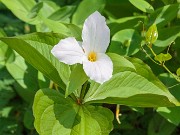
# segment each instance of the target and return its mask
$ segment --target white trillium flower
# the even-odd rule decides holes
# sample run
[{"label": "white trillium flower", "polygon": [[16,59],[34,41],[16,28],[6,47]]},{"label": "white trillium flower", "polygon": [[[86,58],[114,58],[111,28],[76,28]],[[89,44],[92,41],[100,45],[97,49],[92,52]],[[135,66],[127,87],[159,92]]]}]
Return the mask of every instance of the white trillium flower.
[{"label": "white trillium flower", "polygon": [[96,11],[88,17],[85,21],[82,32],[82,37],[83,41],[81,42],[77,41],[74,37],[69,37],[60,41],[57,45],[55,45],[51,51],[52,54],[60,61],[66,64],[72,65],[78,63],[83,64],[83,68],[86,74],[86,75],[90,77],[90,79],[102,84],[103,83],[108,80],[112,77],[113,68],[113,64],[111,60],[105,53],[108,47],[110,40],[110,31],[107,25],[106,24],[105,19],[100,13]]}]

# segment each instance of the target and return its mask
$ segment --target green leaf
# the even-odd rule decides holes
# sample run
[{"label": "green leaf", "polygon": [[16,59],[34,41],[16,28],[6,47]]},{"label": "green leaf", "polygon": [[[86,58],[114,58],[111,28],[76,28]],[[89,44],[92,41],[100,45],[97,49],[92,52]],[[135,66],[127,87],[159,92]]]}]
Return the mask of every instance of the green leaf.
[{"label": "green leaf", "polygon": [[103,0],[83,0],[79,5],[76,11],[73,16],[72,21],[73,23],[78,25],[83,24],[86,18],[91,14],[96,11],[102,11],[105,6],[105,2],[107,1]]},{"label": "green leaf", "polygon": [[180,107],[169,107],[171,108],[163,107],[159,107],[156,111],[165,118],[171,123],[172,123],[177,126],[180,124],[180,114],[179,116],[180,112]]},{"label": "green leaf", "polygon": [[161,89],[165,91],[167,91],[167,89],[165,85],[158,79],[159,78],[155,76],[150,67],[141,60],[137,58],[128,58],[129,61],[134,65],[136,69],[136,73],[142,76],[147,79],[147,80],[151,82],[155,85],[159,87]]},{"label": "green leaf", "polygon": [[152,45],[157,39],[158,37],[158,33],[157,28],[155,24],[153,24],[153,25],[149,27],[148,31],[147,31],[145,36],[146,40],[147,44],[148,42],[148,45]]},{"label": "green leaf", "polygon": [[53,46],[54,45],[58,43],[62,38],[65,38],[65,36],[60,34],[48,33],[32,33],[34,34],[30,34],[23,36],[14,37],[10,38],[2,38],[0,39],[13,49],[17,51],[21,56],[25,58],[25,60],[35,67],[37,69],[40,71],[50,79],[54,81],[56,83],[62,88],[65,89],[64,83],[67,83],[69,78],[70,73],[70,69],[68,65],[62,63],[53,56],[50,52]]},{"label": "green leaf", "polygon": [[79,88],[89,79],[85,73],[83,68],[82,65],[78,64],[75,68],[76,69],[73,69],[70,76],[68,85],[66,89],[66,92],[65,97],[66,97]]},{"label": "green leaf", "polygon": [[151,107],[166,106],[170,106],[179,105],[180,103],[167,91],[165,91],[161,89],[143,77],[133,72],[129,71],[125,71],[114,75],[110,80],[104,83],[100,86],[97,88],[93,88],[94,86],[93,84],[90,89],[85,96],[84,101],[86,103],[103,103],[118,104],[131,106],[144,107]]},{"label": "green leaf", "polygon": [[[0,64],[5,65],[7,63],[14,61],[15,56],[13,51],[11,51],[13,50],[9,48],[6,44],[1,41],[0,42]],[[0,30],[0,37],[6,37],[6,36],[5,32],[1,29]]]},{"label": "green leaf", "polygon": [[64,7],[63,7],[58,10],[49,16],[48,19],[56,21],[65,22],[69,22],[70,21],[70,17],[71,17],[75,9],[75,6],[66,6]]},{"label": "green leaf", "polygon": [[30,65],[25,63],[25,61],[20,55],[16,54],[16,56],[15,61],[11,63],[8,63],[7,62],[6,67],[8,71],[17,82],[20,86],[16,89],[17,93],[26,101],[28,102],[32,102],[34,97],[35,92],[39,89],[38,85],[37,84],[37,70],[35,69]]},{"label": "green leaf", "polygon": [[140,35],[135,30],[131,29],[124,29],[126,30],[122,30],[118,32],[112,37],[112,41],[109,47],[109,52],[112,52],[120,54],[120,55],[124,55],[129,56],[134,54],[138,52],[139,50],[142,39]]},{"label": "green leaf", "polygon": [[180,68],[178,68],[176,72],[177,76],[180,76]]},{"label": "green leaf", "polygon": [[[44,18],[43,20],[43,24],[44,24],[52,31],[56,33],[60,33],[67,36],[72,36],[79,40],[81,40],[81,30],[78,26],[71,24],[67,24],[56,21],[55,21],[48,19]],[[41,23],[40,25],[42,25]]]},{"label": "green leaf", "polygon": [[109,27],[111,32],[110,33],[112,37],[116,32],[117,32],[124,29],[131,29],[136,27],[137,25],[138,27],[139,21],[145,22],[144,21],[144,19],[147,17],[143,16],[132,16],[130,17],[125,17],[118,19],[114,19],[110,20],[109,24],[108,22],[108,27]]},{"label": "green leaf", "polygon": [[159,35],[157,40],[154,44],[154,46],[161,47],[161,48],[164,47],[164,48],[168,46],[174,41],[175,41],[175,40],[179,35],[180,37],[180,27],[178,26],[174,26],[176,27],[165,28],[161,29],[158,31]]},{"label": "green leaf", "polygon": [[97,106],[85,105],[79,105],[73,101],[69,98],[64,98],[64,96],[58,92],[54,90],[50,89],[42,89],[37,92],[35,98],[33,106],[33,113],[35,118],[35,122],[34,124],[36,129],[39,134],[48,135],[52,134],[53,135],[86,135],[108,135],[109,133],[112,129],[112,125],[113,115],[111,111],[106,108],[101,107]]},{"label": "green leaf", "polygon": [[53,1],[47,0],[42,0],[44,1],[41,0],[43,4],[43,6],[41,10],[40,9],[40,14],[37,14],[41,17],[42,15],[42,17],[47,18],[52,14],[60,9],[60,6],[58,5]]},{"label": "green leaf", "polygon": [[148,135],[172,135],[173,131],[175,130],[176,126],[174,126],[174,125],[170,123],[162,117],[160,115],[156,114],[152,117],[152,118],[149,124],[148,129]]},{"label": "green leaf", "polygon": [[39,21],[36,20],[36,18],[30,19],[28,16],[28,15],[31,10],[36,4],[35,0],[30,0],[26,1],[22,0],[1,0],[2,3],[13,12],[13,14],[19,18],[20,19],[26,22],[31,24],[35,24],[39,22]]},{"label": "green leaf", "polygon": [[173,5],[168,5],[160,8],[156,10],[156,11],[151,14],[149,19],[148,26],[153,25],[151,24],[156,24],[158,28],[165,26],[167,24],[176,17],[178,12],[180,8],[180,4],[171,4]]},{"label": "green leaf", "polygon": [[43,6],[43,2],[39,2],[41,3],[37,3],[30,11],[27,16],[30,18],[28,19],[32,19],[36,17]]},{"label": "green leaf", "polygon": [[161,54],[156,55],[154,59],[157,61],[162,62],[160,63],[167,61],[171,59],[172,57],[169,53],[165,54],[163,53],[159,53]]},{"label": "green leaf", "polygon": [[50,85],[50,80],[40,72],[38,70],[38,83],[40,88],[48,88]]},{"label": "green leaf", "polygon": [[111,59],[113,63],[113,74],[119,73],[121,71],[128,71],[126,70],[135,71],[136,70],[134,65],[128,60],[122,56],[119,55],[114,53],[108,53],[108,55]]},{"label": "green leaf", "polygon": [[154,9],[149,3],[144,0],[129,0],[131,4],[133,4],[135,7],[144,12],[151,13],[155,10]]}]

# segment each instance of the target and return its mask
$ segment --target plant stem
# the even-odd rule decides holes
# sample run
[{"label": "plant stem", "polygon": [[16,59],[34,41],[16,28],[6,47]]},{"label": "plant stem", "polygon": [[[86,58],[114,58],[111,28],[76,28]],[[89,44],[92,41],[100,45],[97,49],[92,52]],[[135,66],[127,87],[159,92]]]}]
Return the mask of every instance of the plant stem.
[{"label": "plant stem", "polygon": [[120,105],[118,103],[116,106],[116,119],[119,124],[121,124],[119,117],[120,115],[121,117],[120,109]]},{"label": "plant stem", "polygon": [[179,83],[180,81],[180,79],[178,78],[179,77],[174,74],[163,64],[162,66],[163,66],[165,70],[169,72]]},{"label": "plant stem", "polygon": [[[180,82],[180,78],[174,74],[166,67],[164,63],[159,64],[153,60],[151,59],[153,62],[159,65],[160,65],[169,73],[179,82]],[[150,50],[154,56],[154,57],[158,56],[156,54],[150,46],[149,48]]]},{"label": "plant stem", "polygon": [[147,55],[150,60],[151,58],[151,62],[152,61],[158,65],[162,65],[158,63],[153,59],[151,57],[146,51],[141,44],[141,48],[146,55]]}]

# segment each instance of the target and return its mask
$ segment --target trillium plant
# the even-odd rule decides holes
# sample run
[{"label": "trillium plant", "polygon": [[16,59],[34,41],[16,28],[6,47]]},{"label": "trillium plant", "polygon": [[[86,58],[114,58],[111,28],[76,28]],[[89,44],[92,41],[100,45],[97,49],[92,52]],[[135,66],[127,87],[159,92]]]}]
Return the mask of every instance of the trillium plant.
[{"label": "trillium plant", "polygon": [[[158,112],[180,105],[180,103],[162,82],[156,76],[148,65],[142,61],[148,59],[147,63],[154,64],[160,67],[176,82],[180,82],[180,68],[172,72],[166,64],[173,57],[169,52],[172,42],[175,38],[171,37],[166,40],[162,41],[163,35],[166,29],[159,30],[165,23],[163,13],[156,15],[162,12],[171,13],[166,16],[172,16],[174,12],[166,12],[167,8],[159,10],[155,15],[153,7],[143,0],[145,7],[136,5],[133,0],[129,0],[128,3],[134,5],[143,12],[153,14],[146,18],[143,16],[128,17],[122,20],[113,19],[109,12],[101,12],[101,8],[106,4],[100,4],[104,0],[84,0],[76,10],[73,6],[69,6],[65,9],[60,8],[58,11],[51,15],[43,8],[48,8],[50,13],[52,4],[43,6],[48,1],[42,1],[33,6],[29,12],[24,16],[19,7],[15,9],[8,5],[11,0],[1,0],[14,14],[22,20],[30,25],[35,25],[38,32],[10,37],[0,36],[0,42],[18,58],[13,61],[9,51],[6,55],[11,63],[5,64],[8,70],[12,69],[16,70],[18,64],[22,62],[25,64],[19,70],[19,75],[14,72],[9,73],[15,78],[18,84],[18,91],[24,100],[33,105],[31,109],[34,127],[38,134],[43,135],[108,135],[112,133],[114,128],[122,125],[121,120],[124,114],[120,110],[120,106],[127,106],[132,110],[140,110],[144,107],[155,108],[154,110]],[[85,13],[84,7],[88,6],[87,1],[92,4],[95,3],[97,7],[91,6],[90,12]],[[68,12],[64,15],[54,18],[62,12]],[[25,87],[31,79],[35,83],[29,83],[29,87]],[[25,94],[21,94],[21,86],[24,90]],[[28,73],[33,76],[27,79]],[[171,9],[179,8],[175,5]],[[74,13],[71,20],[70,13]],[[159,50],[153,49],[160,46]],[[77,14],[83,12],[83,16]],[[164,47],[169,46],[167,51]],[[177,38],[179,33],[175,33]],[[22,68],[26,71],[22,73]],[[117,124],[114,127],[113,123]],[[49,14],[48,18],[46,14]]]},{"label": "trillium plant", "polygon": [[70,37],[62,40],[56,45],[53,48],[51,52],[60,61],[66,64],[73,65],[71,64],[76,64],[78,63],[83,64],[83,68],[85,72],[88,77],[96,82],[101,83],[101,84],[108,80],[112,77],[113,67],[112,61],[111,60],[108,55],[105,54],[106,51],[110,42],[110,31],[107,25],[106,24],[105,19],[100,13],[96,11],[88,17],[85,21],[84,26],[83,24],[82,37],[83,41],[77,41],[74,37]]}]

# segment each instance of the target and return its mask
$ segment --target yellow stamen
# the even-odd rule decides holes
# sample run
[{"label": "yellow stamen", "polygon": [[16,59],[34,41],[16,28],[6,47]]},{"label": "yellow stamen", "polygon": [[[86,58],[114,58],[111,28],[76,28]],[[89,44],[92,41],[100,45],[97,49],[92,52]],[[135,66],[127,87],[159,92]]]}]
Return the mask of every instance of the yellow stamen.
[{"label": "yellow stamen", "polygon": [[97,56],[95,52],[90,52],[88,56],[88,60],[92,62],[95,62],[97,60]]}]

